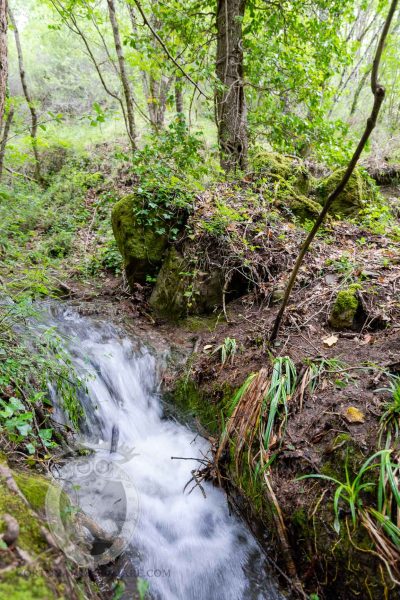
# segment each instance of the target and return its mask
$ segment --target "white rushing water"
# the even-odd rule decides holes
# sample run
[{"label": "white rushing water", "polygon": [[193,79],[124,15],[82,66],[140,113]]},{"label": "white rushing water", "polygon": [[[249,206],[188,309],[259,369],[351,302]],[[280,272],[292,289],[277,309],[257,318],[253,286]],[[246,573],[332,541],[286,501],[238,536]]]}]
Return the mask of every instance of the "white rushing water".
[{"label": "white rushing water", "polygon": [[[241,520],[229,511],[224,493],[210,483],[204,483],[205,498],[198,486],[189,494],[183,491],[197,463],[186,460],[171,460],[172,456],[189,458],[200,457],[208,451],[208,444],[187,427],[170,419],[164,418],[158,388],[156,359],[140,341],[129,340],[107,323],[79,317],[71,308],[53,308],[50,321],[64,340],[77,372],[88,375],[87,392],[82,395],[86,424],[82,432],[84,444],[95,448],[94,457],[115,460],[133,484],[134,491],[125,495],[122,503],[93,470],[90,477],[74,486],[77,503],[110,532],[117,527],[117,533],[131,537],[122,559],[120,577],[128,583],[133,574],[149,581],[151,598],[163,600],[277,600],[283,598],[268,572],[265,559],[256,541]],[[67,479],[68,464],[61,472],[61,478]],[[121,522],[127,525],[121,534]],[[123,597],[132,598],[132,592]],[[116,452],[110,454],[111,445]]]}]

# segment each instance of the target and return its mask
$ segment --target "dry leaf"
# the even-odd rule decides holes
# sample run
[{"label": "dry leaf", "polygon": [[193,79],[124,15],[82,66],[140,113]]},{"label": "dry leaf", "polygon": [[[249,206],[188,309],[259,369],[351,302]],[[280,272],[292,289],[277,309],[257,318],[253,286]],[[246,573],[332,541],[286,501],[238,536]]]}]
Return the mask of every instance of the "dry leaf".
[{"label": "dry leaf", "polygon": [[338,339],[338,336],[334,335],[332,335],[322,340],[324,345],[328,347],[332,347],[333,346],[337,343]]},{"label": "dry leaf", "polygon": [[213,346],[209,344],[205,345],[203,348],[203,352],[207,352],[213,348]]},{"label": "dry leaf", "polygon": [[365,418],[363,412],[357,408],[356,407],[350,406],[345,410],[344,415],[345,419],[350,423],[363,423]]}]

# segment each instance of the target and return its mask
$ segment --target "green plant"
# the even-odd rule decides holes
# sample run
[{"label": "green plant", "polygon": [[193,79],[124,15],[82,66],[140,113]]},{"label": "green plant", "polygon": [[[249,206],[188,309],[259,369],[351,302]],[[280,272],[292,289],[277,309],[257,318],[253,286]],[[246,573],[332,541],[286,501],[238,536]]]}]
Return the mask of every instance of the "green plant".
[{"label": "green plant", "polygon": [[381,437],[383,432],[388,430],[394,433],[396,440],[399,436],[400,428],[400,377],[392,377],[388,388],[381,388],[376,391],[389,391],[391,394],[391,400],[387,401],[383,404],[383,413],[380,420]]},{"label": "green plant", "polygon": [[322,479],[337,484],[334,497],[334,511],[335,515],[334,528],[338,534],[340,531],[340,501],[347,505],[350,510],[353,526],[356,526],[357,511],[363,507],[362,492],[367,490],[371,490],[377,485],[376,481],[362,482],[366,473],[375,468],[379,468],[380,463],[374,462],[377,458],[389,454],[389,450],[382,450],[375,453],[364,462],[355,478],[351,481],[347,462],[346,460],[345,469],[346,480],[342,482],[331,476],[320,474],[310,474],[299,477],[298,480],[311,479],[309,478]]},{"label": "green plant", "polygon": [[[78,397],[79,389],[84,387],[84,383],[76,374],[70,360],[59,338],[52,329],[44,330],[40,329],[37,322],[32,320],[37,314],[28,298],[23,299],[0,305],[0,429],[14,445],[23,445],[29,454],[34,454],[37,449],[49,448],[55,445],[52,426],[47,423],[47,408],[52,405],[48,389],[50,384],[64,406],[72,425],[76,427],[83,413]],[[38,420],[37,413],[41,415]]]},{"label": "green plant", "polygon": [[[281,440],[284,434],[288,415],[288,404],[295,390],[297,378],[296,368],[292,360],[288,356],[278,357],[274,359],[270,384],[264,399],[262,409],[261,432],[264,448],[268,454],[270,449],[274,431],[276,439]],[[276,432],[276,423],[279,422],[279,427]]]},{"label": "green plant", "polygon": [[139,577],[137,580],[137,589],[139,596],[140,600],[145,600],[147,593],[149,590],[149,582],[144,579]]},{"label": "green plant", "polygon": [[218,346],[213,350],[213,354],[219,352],[221,357],[221,365],[224,366],[229,359],[232,365],[237,352],[237,343],[235,339],[227,337],[225,338],[223,343]]}]

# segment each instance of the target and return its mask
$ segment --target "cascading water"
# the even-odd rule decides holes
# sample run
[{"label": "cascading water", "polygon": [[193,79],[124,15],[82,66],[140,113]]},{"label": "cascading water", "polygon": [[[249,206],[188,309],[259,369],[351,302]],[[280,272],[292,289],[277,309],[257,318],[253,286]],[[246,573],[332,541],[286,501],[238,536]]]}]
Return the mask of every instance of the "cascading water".
[{"label": "cascading water", "polygon": [[230,514],[224,493],[209,483],[203,484],[205,496],[198,486],[189,494],[183,491],[197,463],[185,460],[171,460],[171,456],[192,458],[205,456],[209,444],[185,426],[163,416],[162,406],[157,390],[157,367],[155,358],[139,340],[129,340],[108,324],[80,317],[71,308],[52,309],[50,321],[64,340],[76,370],[87,377],[87,391],[81,398],[85,413],[82,435],[84,444],[95,449],[91,459],[114,461],[117,468],[123,470],[134,491],[125,495],[110,491],[110,487],[101,483],[94,470],[86,479],[75,481],[67,462],[60,474],[61,481],[71,480],[69,490],[80,507],[110,533],[117,522],[117,533],[125,535],[120,523],[125,522],[130,539],[128,547],[124,551],[120,577],[127,580],[134,573],[149,581],[151,598],[163,600],[278,600],[283,598],[268,571],[266,560],[255,539],[237,516]]}]

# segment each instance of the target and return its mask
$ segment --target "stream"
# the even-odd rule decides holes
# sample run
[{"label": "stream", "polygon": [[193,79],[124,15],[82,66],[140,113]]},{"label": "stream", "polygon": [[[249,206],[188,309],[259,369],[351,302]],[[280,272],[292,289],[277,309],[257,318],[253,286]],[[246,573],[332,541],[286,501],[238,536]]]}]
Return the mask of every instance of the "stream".
[{"label": "stream", "polygon": [[[229,510],[225,494],[210,483],[202,483],[202,489],[192,483],[184,489],[198,463],[192,459],[205,457],[209,449],[209,443],[183,424],[163,416],[163,405],[159,390],[159,360],[141,339],[127,338],[119,329],[104,321],[82,317],[68,306],[53,306],[47,310],[43,326],[52,326],[63,341],[77,372],[86,379],[87,390],[80,393],[85,415],[79,442],[93,452],[79,458],[69,458],[58,472],[59,481],[74,503],[111,535],[124,539],[124,550],[117,562],[119,571],[117,575],[126,585],[125,598],[133,599],[138,577],[148,583],[150,597],[156,600],[283,600],[264,553],[244,522]],[[78,561],[81,550],[67,537],[64,542],[66,552]],[[96,550],[93,546],[88,554],[100,564],[104,547],[100,545]],[[112,559],[121,551],[112,545],[107,549]],[[55,420],[66,420],[60,408],[55,409]]]}]

